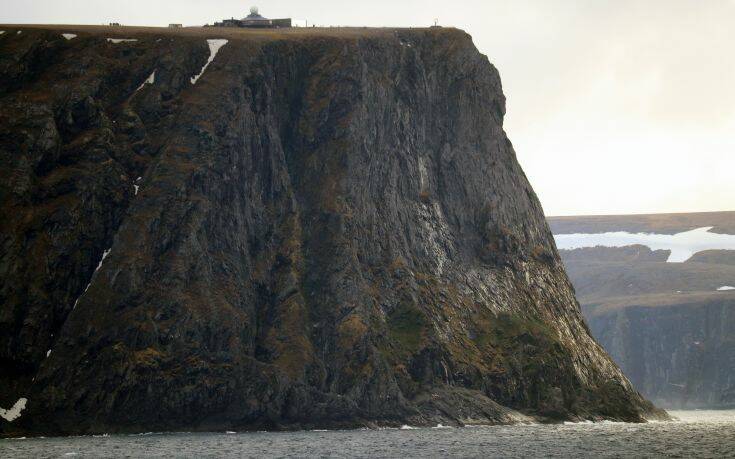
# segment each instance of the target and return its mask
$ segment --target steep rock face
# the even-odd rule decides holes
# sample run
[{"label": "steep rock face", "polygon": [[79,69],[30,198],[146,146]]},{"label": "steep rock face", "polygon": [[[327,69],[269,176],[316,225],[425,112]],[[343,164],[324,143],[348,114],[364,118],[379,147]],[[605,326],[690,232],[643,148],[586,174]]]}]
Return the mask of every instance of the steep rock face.
[{"label": "steep rock face", "polygon": [[733,376],[735,359],[735,295],[722,294],[697,301],[683,299],[677,304],[654,307],[639,306],[633,302],[625,307],[598,311],[590,310],[587,314],[592,332],[639,389],[656,403],[673,408],[718,408],[735,407],[735,380]]},{"label": "steep rock face", "polygon": [[[0,197],[4,218],[0,225],[0,361],[1,407],[11,406],[20,396],[29,399],[20,419],[2,423],[3,432],[70,433],[182,429],[259,428],[493,422],[509,422],[524,414],[546,419],[603,418],[637,420],[662,414],[636,393],[617,367],[590,337],[535,196],[502,129],[505,104],[497,71],[474,47],[469,36],[457,30],[360,30],[265,33],[205,29],[181,32],[129,30],[138,41],[112,43],[101,29],[80,32],[68,41],[56,30],[28,30],[0,35]],[[210,56],[205,38],[229,39],[196,85],[190,83]],[[141,84],[155,71],[153,84]]]}]

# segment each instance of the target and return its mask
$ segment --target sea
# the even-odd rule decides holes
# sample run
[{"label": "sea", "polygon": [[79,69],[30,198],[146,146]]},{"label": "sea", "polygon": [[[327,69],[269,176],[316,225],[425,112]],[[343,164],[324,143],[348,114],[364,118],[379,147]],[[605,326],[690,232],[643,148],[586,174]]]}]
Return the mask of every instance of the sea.
[{"label": "sea", "polygon": [[735,410],[699,411],[669,411],[677,420],[639,424],[610,422],[588,423],[570,423],[555,425],[532,424],[505,426],[412,428],[408,425],[398,429],[278,432],[151,433],[132,435],[113,435],[48,438],[21,438],[0,440],[0,458],[45,458],[78,457],[103,458],[173,457],[192,458],[216,457],[221,458],[302,458],[307,457],[332,458],[438,458],[453,457],[486,458],[491,457],[514,458],[518,457],[601,458],[612,457],[735,458]]}]

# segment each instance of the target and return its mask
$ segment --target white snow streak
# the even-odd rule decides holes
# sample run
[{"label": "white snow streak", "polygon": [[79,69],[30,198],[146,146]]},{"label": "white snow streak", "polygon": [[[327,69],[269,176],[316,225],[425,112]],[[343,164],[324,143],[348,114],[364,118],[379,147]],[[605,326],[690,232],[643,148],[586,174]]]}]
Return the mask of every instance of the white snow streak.
[{"label": "white snow streak", "polygon": [[209,39],[207,40],[210,51],[210,55],[208,60],[202,68],[199,74],[191,78],[191,83],[196,84],[197,80],[202,76],[207,68],[215,58],[220,48],[226,44],[229,41],[225,39]]},{"label": "white snow streak", "polygon": [[101,259],[95,271],[95,273],[100,269],[104,260],[109,254],[111,250],[112,249],[108,249],[104,251]]},{"label": "white snow streak", "polygon": [[81,298],[87,291],[91,285],[93,279],[98,270],[100,269],[105,258],[107,257],[111,250],[111,248],[104,251],[102,257],[89,282],[82,293],[76,300],[73,306],[73,309],[75,309],[78,303]]},{"label": "white snow streak", "polygon": [[124,42],[136,42],[139,40],[135,39],[123,39],[111,38],[107,38],[107,41],[112,43],[115,44],[121,43]]},{"label": "white snow streak", "polygon": [[49,349],[46,354],[47,359],[49,357],[51,353],[51,349]]},{"label": "white snow streak", "polygon": [[134,194],[137,196],[139,189],[139,185],[135,185],[134,183],[133,187],[134,185]]},{"label": "white snow streak", "polygon": [[717,291],[726,291],[735,290],[735,287],[731,286],[722,286],[717,289]]},{"label": "white snow streak", "polygon": [[14,421],[16,419],[21,416],[21,411],[26,408],[27,398],[19,398],[17,402],[10,409],[6,409],[0,408],[0,417],[1,417],[10,422]]},{"label": "white snow streak", "polygon": [[136,92],[137,92],[143,88],[146,84],[154,84],[155,80],[155,75],[156,71],[154,70],[151,74],[136,90]]},{"label": "white snow streak", "polygon": [[78,35],[69,33],[65,33],[61,35],[67,40],[71,40],[77,37],[77,36]]}]

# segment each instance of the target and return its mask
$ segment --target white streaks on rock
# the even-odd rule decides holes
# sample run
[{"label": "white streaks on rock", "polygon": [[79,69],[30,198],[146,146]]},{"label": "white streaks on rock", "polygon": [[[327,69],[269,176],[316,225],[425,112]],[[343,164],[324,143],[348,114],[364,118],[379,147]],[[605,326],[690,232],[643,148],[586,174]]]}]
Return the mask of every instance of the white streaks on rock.
[{"label": "white streaks on rock", "polygon": [[71,40],[77,37],[77,36],[78,35],[69,33],[65,33],[61,35],[67,40]]},{"label": "white streaks on rock", "polygon": [[155,75],[156,71],[154,70],[150,75],[136,90],[136,92],[140,91],[146,84],[154,84],[155,80]]},{"label": "white streaks on rock", "polygon": [[95,273],[101,268],[102,264],[105,259],[109,254],[111,250],[111,248],[104,251],[101,259],[96,269],[95,268]]},{"label": "white streaks on rock", "polygon": [[10,409],[6,409],[0,408],[0,417],[1,417],[9,422],[13,421],[21,416],[21,411],[26,408],[27,398],[19,398],[16,402]]},{"label": "white streaks on rock", "polygon": [[91,285],[93,279],[98,270],[100,269],[105,258],[107,257],[111,250],[111,248],[104,251],[102,257],[97,266],[89,282],[82,293],[76,300],[73,306],[73,309],[75,309],[78,303],[81,298],[87,291]]},{"label": "white streaks on rock", "polygon": [[191,83],[196,84],[197,80],[202,76],[207,68],[215,58],[220,48],[226,44],[229,41],[225,39],[209,39],[207,40],[210,51],[210,55],[208,60],[202,68],[199,74],[191,78]]}]

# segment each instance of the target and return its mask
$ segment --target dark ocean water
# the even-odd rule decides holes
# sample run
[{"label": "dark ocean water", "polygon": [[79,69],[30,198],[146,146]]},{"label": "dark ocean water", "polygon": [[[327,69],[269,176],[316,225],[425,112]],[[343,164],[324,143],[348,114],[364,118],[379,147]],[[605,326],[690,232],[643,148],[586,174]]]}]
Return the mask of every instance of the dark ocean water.
[{"label": "dark ocean water", "polygon": [[525,425],[461,428],[440,428],[294,432],[288,433],[183,433],[100,436],[96,437],[43,438],[0,440],[0,458],[31,457],[254,457],[387,457],[391,458],[478,457],[680,457],[735,458],[735,410],[727,411],[671,411],[680,421],[642,424],[608,423],[553,425]]}]

